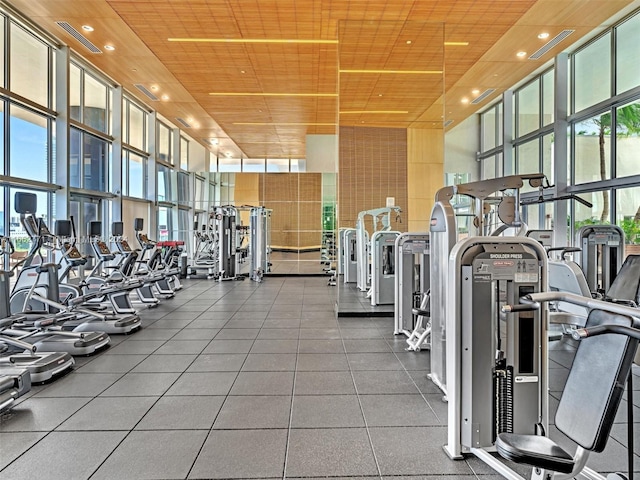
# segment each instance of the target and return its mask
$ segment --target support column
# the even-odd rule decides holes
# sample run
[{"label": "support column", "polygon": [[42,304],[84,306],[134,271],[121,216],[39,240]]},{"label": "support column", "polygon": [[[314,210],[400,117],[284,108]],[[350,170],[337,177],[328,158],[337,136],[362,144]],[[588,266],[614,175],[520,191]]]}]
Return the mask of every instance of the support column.
[{"label": "support column", "polygon": [[[568,101],[568,53],[561,53],[555,57],[554,72],[554,143],[553,147],[555,195],[559,196],[566,195],[568,182],[567,176],[568,168],[568,113],[567,109]],[[572,245],[573,239],[567,237],[568,233],[567,220],[569,212],[568,201],[553,202],[554,237],[555,245]]]},{"label": "support column", "polygon": [[[123,169],[127,167],[123,165],[123,152],[122,148],[123,142],[123,118],[123,91],[122,86],[113,87],[111,116],[113,141],[112,145],[111,160],[112,164],[111,167],[112,176],[111,181],[111,192],[117,196],[111,200],[111,222],[122,221],[122,202],[123,192],[122,177]],[[107,231],[111,232],[111,225],[107,225]]]},{"label": "support column", "polygon": [[502,110],[503,114],[501,125],[503,133],[503,155],[502,176],[508,176],[516,173],[515,159],[513,157],[513,128],[514,124],[513,113],[513,91],[507,90],[502,94],[503,106]]},{"label": "support column", "polygon": [[63,187],[55,192],[55,219],[69,219],[69,185],[70,181],[69,166],[70,138],[69,111],[69,103],[70,93],[69,89],[70,65],[70,51],[68,46],[61,46],[55,56],[56,67],[55,72],[55,88],[56,106],[58,114],[55,123],[56,148],[55,153],[55,161],[56,169],[54,182]]}]

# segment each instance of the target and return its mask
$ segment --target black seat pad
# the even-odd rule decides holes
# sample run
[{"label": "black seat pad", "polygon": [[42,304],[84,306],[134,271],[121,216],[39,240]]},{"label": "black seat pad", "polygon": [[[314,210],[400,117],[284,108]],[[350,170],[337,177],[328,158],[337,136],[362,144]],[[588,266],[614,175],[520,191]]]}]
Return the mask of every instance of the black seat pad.
[{"label": "black seat pad", "polygon": [[502,433],[498,438],[495,445],[500,455],[517,463],[524,463],[529,465],[562,473],[570,473],[574,466],[573,458],[564,450],[549,438],[543,436]]}]

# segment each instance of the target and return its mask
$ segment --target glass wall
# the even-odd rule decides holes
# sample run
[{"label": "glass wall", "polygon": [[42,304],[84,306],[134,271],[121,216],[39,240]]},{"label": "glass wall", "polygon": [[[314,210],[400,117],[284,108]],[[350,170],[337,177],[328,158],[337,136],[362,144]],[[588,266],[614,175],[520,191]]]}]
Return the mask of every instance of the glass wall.
[{"label": "glass wall", "polygon": [[573,123],[573,147],[574,183],[578,184],[604,180],[611,178],[611,118],[611,114],[607,111]]},{"label": "glass wall", "polygon": [[132,152],[125,150],[123,158],[123,180],[122,184],[123,188],[123,195],[130,197],[141,199],[146,199],[146,194],[145,190],[146,184],[146,172],[147,158]]},{"label": "glass wall", "polygon": [[[513,92],[513,124],[507,117],[504,122],[515,125],[512,145],[501,145],[500,138],[503,127],[499,120],[501,101],[480,113],[480,136],[483,179],[511,171],[502,159],[496,161],[497,153],[509,152],[513,146],[516,173],[544,172],[552,185],[556,182],[556,149],[554,121],[567,120],[568,133],[566,149],[569,153],[566,159],[568,186],[564,194],[577,194],[594,206],[588,207],[578,202],[568,204],[570,232],[587,223],[607,223],[613,220],[628,229],[628,223],[640,223],[640,215],[635,215],[639,205],[636,197],[640,166],[636,156],[640,148],[640,78],[637,66],[640,60],[640,13],[636,12],[579,47],[568,56],[568,76],[556,75],[554,69],[544,72]],[[555,89],[568,87],[569,117],[562,119],[556,119],[557,107],[555,103]],[[543,222],[548,223],[546,210],[528,207],[525,214],[531,228],[543,228]],[[508,116],[512,112],[501,112]]]},{"label": "glass wall", "polygon": [[9,144],[9,176],[45,182],[50,182],[50,149],[50,122],[47,117],[12,103],[10,107]]},{"label": "glass wall", "polygon": [[76,63],[72,63],[70,67],[70,99],[69,112],[72,119],[97,132],[109,134],[110,130],[109,126],[110,118],[111,89],[105,81],[100,79],[95,75],[84,67]]},{"label": "glass wall", "polygon": [[184,137],[180,137],[180,169],[187,171],[189,166],[189,141]]},{"label": "glass wall", "polygon": [[130,146],[142,151],[146,151],[147,149],[146,137],[147,119],[147,115],[145,111],[130,100],[125,98],[125,107],[124,111],[125,117],[123,132],[123,141]]},{"label": "glass wall", "polygon": [[173,197],[172,198],[171,177],[171,169],[164,165],[158,165],[157,176],[157,200],[160,201],[171,202]]},{"label": "glass wall", "polygon": [[617,178],[626,177],[633,175],[638,175],[640,171],[638,156],[640,149],[640,99],[636,99],[630,102],[615,108],[615,162],[613,167]]},{"label": "glass wall", "polygon": [[20,223],[19,214],[15,210],[15,194],[19,192],[36,193],[38,202],[37,213],[49,224],[52,219],[52,192],[58,188],[53,182],[55,167],[53,156],[55,149],[54,137],[55,115],[51,110],[55,106],[50,79],[53,75],[54,50],[50,44],[12,19],[0,13],[0,57],[2,64],[0,71],[0,122],[0,175],[8,177],[0,186],[0,234],[11,236],[17,251],[11,258],[12,265],[25,256],[29,246],[29,240]]},{"label": "glass wall", "polygon": [[50,107],[50,96],[49,79],[51,50],[45,43],[13,22],[10,25],[9,80],[9,89],[14,93],[45,107]]},{"label": "glass wall", "polygon": [[125,97],[123,107],[123,122],[122,135],[123,139],[122,170],[122,192],[124,196],[140,199],[146,199],[147,185],[147,178],[148,154],[143,154],[147,149],[147,126],[148,116],[147,111],[138,105],[131,99]]},{"label": "glass wall", "polygon": [[540,126],[541,113],[540,96],[540,78],[537,78],[529,84],[516,92],[516,136],[520,137],[537,130]]},{"label": "glass wall", "polygon": [[157,136],[158,134],[157,144],[158,160],[165,163],[169,164],[173,164],[172,157],[172,147],[171,128],[166,125],[162,123],[158,122],[157,127]]},{"label": "glass wall", "polygon": [[578,51],[572,56],[573,78],[573,108],[571,112],[575,113],[610,97],[611,93],[611,34],[607,33]]}]

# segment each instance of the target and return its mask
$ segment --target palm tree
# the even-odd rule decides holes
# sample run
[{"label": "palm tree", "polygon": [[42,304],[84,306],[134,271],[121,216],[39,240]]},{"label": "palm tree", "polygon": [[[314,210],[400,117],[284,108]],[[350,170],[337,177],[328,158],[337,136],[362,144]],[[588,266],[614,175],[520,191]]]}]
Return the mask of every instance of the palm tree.
[{"label": "palm tree", "polygon": [[[633,103],[616,109],[616,134],[617,138],[640,134],[640,103]],[[606,180],[605,138],[605,136],[611,134],[611,114],[609,112],[593,119],[593,120],[598,129],[599,141],[600,173],[601,180]],[[603,204],[599,222],[604,223],[608,222],[610,207],[609,190],[602,190]],[[635,221],[640,221],[640,205],[635,213]]]}]

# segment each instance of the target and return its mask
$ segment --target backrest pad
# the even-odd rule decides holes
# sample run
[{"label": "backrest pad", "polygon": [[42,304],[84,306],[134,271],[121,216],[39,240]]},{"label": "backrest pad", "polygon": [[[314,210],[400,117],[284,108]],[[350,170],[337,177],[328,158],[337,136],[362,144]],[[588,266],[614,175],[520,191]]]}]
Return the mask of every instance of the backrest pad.
[{"label": "backrest pad", "polygon": [[[638,341],[625,335],[608,333],[581,340],[578,347],[556,414],[556,425],[559,430],[587,450],[601,452],[605,446],[625,388],[625,383],[630,372]],[[611,324],[634,326],[630,317],[598,310],[592,310],[587,318],[586,329],[596,325]]]},{"label": "backrest pad", "polygon": [[629,255],[624,262],[606,294],[608,298],[619,300],[629,300],[639,304],[640,302],[640,255]]}]

